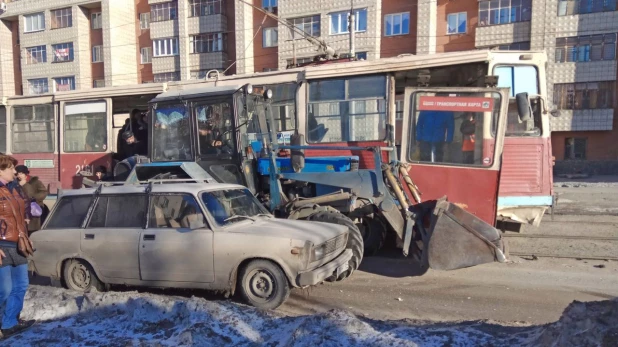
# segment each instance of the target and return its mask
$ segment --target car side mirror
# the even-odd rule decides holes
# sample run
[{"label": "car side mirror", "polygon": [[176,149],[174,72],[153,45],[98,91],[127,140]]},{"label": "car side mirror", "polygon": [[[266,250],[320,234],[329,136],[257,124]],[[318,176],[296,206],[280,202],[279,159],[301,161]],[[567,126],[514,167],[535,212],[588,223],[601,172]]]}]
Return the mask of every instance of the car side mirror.
[{"label": "car side mirror", "polygon": [[528,121],[532,119],[532,111],[528,95],[529,94],[524,92],[516,94],[516,99],[517,109],[519,117],[520,122],[524,122]]}]

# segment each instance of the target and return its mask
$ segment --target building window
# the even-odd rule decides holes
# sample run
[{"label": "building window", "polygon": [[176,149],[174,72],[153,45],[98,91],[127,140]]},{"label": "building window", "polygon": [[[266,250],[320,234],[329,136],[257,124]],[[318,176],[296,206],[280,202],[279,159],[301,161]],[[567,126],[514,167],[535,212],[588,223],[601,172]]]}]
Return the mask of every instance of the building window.
[{"label": "building window", "polygon": [[574,83],[554,84],[554,105],[559,109],[570,110],[593,109],[610,109],[616,106],[615,97],[616,99],[616,81],[602,81],[600,82],[590,82]]},{"label": "building window", "polygon": [[[298,65],[303,64],[310,63],[314,61],[314,58],[312,57],[304,57],[302,58],[296,58],[296,64]],[[293,65],[293,59],[288,59],[287,62],[288,67]]]},{"label": "building window", "polygon": [[161,3],[151,5],[151,21],[154,22],[164,21],[177,19],[177,4],[176,0],[171,2]]},{"label": "building window", "polygon": [[459,12],[461,13],[447,14],[447,34],[462,34],[466,33],[467,23],[467,12]]},{"label": "building window", "polygon": [[527,21],[531,21],[531,6],[532,0],[492,0],[488,1],[479,1],[479,26],[495,25]]},{"label": "building window", "polygon": [[152,47],[144,47],[140,49],[141,64],[148,64],[152,63]]},{"label": "building window", "polygon": [[277,27],[274,27],[270,28],[264,28],[263,31],[263,47],[267,48],[268,47],[277,47],[278,45],[278,29]]},{"label": "building window", "polygon": [[530,42],[528,41],[526,42],[517,42],[507,45],[502,45],[498,46],[499,51],[500,50],[530,50]]},{"label": "building window", "polygon": [[99,13],[92,13],[91,16],[91,26],[93,30],[100,29],[102,28],[102,15],[99,11]]},{"label": "building window", "polygon": [[403,110],[404,100],[396,100],[395,102],[396,110],[395,114],[397,120],[403,120]]},{"label": "building window", "polygon": [[194,17],[211,15],[218,14],[222,14],[224,10],[224,5],[222,0],[190,0],[189,4],[191,9],[191,16]]},{"label": "building window", "polygon": [[263,68],[263,72],[269,72],[278,71],[278,69],[276,68]]},{"label": "building window", "polygon": [[93,88],[101,88],[105,87],[105,80],[103,79],[99,79],[97,80],[93,80]]},{"label": "building window", "polygon": [[100,46],[93,46],[92,51],[92,62],[94,63],[98,63],[103,62],[103,46],[99,45]]},{"label": "building window", "polygon": [[604,0],[606,1],[598,0],[558,0],[558,15],[560,16],[582,14],[594,13],[610,11],[616,11],[617,7],[616,4],[616,0]]},{"label": "building window", "polygon": [[225,40],[224,34],[220,33],[216,33],[214,34],[208,34],[194,35],[190,36],[190,53],[205,53],[220,52],[224,50]]},{"label": "building window", "polygon": [[[314,16],[306,17],[291,19],[287,21],[299,30],[303,31],[307,34],[312,36],[319,37],[320,35],[320,18],[319,14]],[[293,39],[301,39],[304,37],[299,31],[290,29],[291,31],[291,35]]]},{"label": "building window", "polygon": [[[355,54],[355,58],[358,60],[367,60],[367,52],[356,52]],[[342,58],[350,58],[350,54],[348,53],[344,53],[339,56]]]},{"label": "building window", "polygon": [[0,153],[6,153],[7,141],[6,137],[7,131],[6,133],[7,128],[6,109],[3,105],[1,108],[0,106]]},{"label": "building window", "polygon": [[565,155],[564,160],[586,160],[587,138],[565,138]]},{"label": "building window", "polygon": [[145,30],[149,29],[150,25],[151,17],[151,13],[149,12],[147,13],[140,13],[139,16],[140,24],[140,28],[141,30]]},{"label": "building window", "polygon": [[46,51],[46,46],[44,45],[40,45],[42,46],[38,46],[26,48],[26,63],[29,64],[34,64],[43,63],[47,62]]},{"label": "building window", "polygon": [[607,60],[615,60],[616,56],[616,33],[611,34],[597,35],[575,37],[559,38],[556,39],[555,62],[559,63],[572,62],[583,62]]},{"label": "building window", "polygon": [[24,32],[26,33],[40,31],[45,30],[45,16],[43,12],[39,13],[24,16]]},{"label": "building window", "polygon": [[[330,34],[333,35],[338,34],[349,33],[349,18],[350,12],[348,11],[346,12],[339,12],[330,14]],[[355,31],[358,32],[367,31],[367,9],[360,9],[355,11]]]},{"label": "building window", "polygon": [[55,91],[57,92],[75,90],[75,78],[73,77],[57,77],[59,78],[54,78]]},{"label": "building window", "polygon": [[164,39],[153,40],[153,52],[154,52],[153,56],[156,57],[171,56],[178,55],[178,38],[168,38]]},{"label": "building window", "polygon": [[66,9],[51,10],[51,29],[67,28],[72,26],[72,8],[64,8]]},{"label": "building window", "polygon": [[278,1],[276,0],[262,0],[262,8],[267,9],[277,8],[278,6]]},{"label": "building window", "polygon": [[405,35],[409,34],[410,20],[410,16],[409,11],[405,13],[387,14],[384,21],[385,25],[385,36]]},{"label": "building window", "polygon": [[[190,72],[190,79],[206,79],[207,77],[207,73],[213,69],[208,69],[210,70],[195,70]],[[221,69],[217,69],[220,73],[224,70],[222,67]]]},{"label": "building window", "polygon": [[45,105],[27,106],[16,106],[12,108],[12,124],[11,128],[12,144],[12,153],[42,153],[53,152],[55,148],[55,137],[54,108],[50,103]]},{"label": "building window", "polygon": [[74,58],[73,43],[64,43],[52,45],[52,49],[54,56],[53,63],[63,62],[68,62],[73,61]]},{"label": "building window", "polygon": [[33,95],[44,94],[49,92],[48,87],[48,82],[47,78],[42,78],[40,79],[32,79],[28,80],[28,89],[29,95]]},{"label": "building window", "polygon": [[178,81],[180,80],[178,72],[169,72],[165,73],[162,73],[154,74],[154,82],[157,83],[161,83],[174,81]]}]

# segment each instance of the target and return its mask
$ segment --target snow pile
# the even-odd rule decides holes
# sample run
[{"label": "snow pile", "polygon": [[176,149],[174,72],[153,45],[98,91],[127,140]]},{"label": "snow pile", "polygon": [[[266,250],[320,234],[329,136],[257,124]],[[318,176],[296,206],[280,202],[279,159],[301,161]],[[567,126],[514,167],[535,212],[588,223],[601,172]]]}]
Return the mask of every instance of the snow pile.
[{"label": "snow pile", "polygon": [[256,345],[279,346],[509,346],[616,346],[618,331],[618,300],[593,303],[574,303],[569,306],[560,321],[546,326],[505,326],[483,322],[447,323],[424,323],[403,321],[387,322],[359,318],[346,311],[335,310],[322,314],[298,317],[287,317],[275,312],[264,312],[228,301],[210,301],[196,297],[189,298],[132,292],[115,292],[82,294],[52,287],[30,286],[21,317],[28,319],[33,318],[40,321],[28,331],[0,342],[1,346],[193,346]]},{"label": "snow pile", "polygon": [[546,327],[537,341],[536,345],[549,347],[558,346],[598,346],[603,347],[618,346],[618,299],[605,301],[585,302],[574,301],[566,308],[559,321]]}]

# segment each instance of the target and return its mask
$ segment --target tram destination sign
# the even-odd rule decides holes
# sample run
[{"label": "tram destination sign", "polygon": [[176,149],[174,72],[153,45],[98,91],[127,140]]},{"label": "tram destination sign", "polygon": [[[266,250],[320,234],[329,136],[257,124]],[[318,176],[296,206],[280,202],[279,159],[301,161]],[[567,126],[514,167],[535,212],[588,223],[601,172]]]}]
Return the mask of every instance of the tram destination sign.
[{"label": "tram destination sign", "polygon": [[24,165],[28,167],[29,169],[36,168],[40,168],[38,169],[45,168],[54,168],[54,161],[50,159],[51,160],[39,159],[28,159],[24,160]]}]

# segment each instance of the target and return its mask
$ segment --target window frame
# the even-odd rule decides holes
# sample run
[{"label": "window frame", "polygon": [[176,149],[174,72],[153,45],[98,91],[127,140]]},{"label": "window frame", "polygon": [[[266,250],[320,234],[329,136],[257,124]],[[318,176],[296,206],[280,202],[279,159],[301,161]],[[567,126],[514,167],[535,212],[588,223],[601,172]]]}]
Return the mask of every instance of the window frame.
[{"label": "window frame", "polygon": [[[56,151],[57,128],[56,124],[55,107],[51,104],[44,104],[40,105],[32,105],[16,106],[12,107],[10,116],[11,122],[11,148],[13,153],[25,154],[34,153],[55,153]],[[32,133],[32,131],[17,131],[14,127],[20,124],[32,124],[35,123],[45,123],[52,124],[48,132],[51,136],[51,138],[47,137],[47,141],[51,144],[51,150],[39,151],[19,151],[15,149],[19,146],[15,146],[15,135],[22,133]],[[20,108],[25,108],[28,107],[32,109],[32,119],[25,121],[15,119],[15,111]],[[51,117],[47,120],[36,120],[36,109],[42,107],[48,107],[51,112]]]},{"label": "window frame", "polygon": [[[91,13],[91,30],[97,30],[102,29],[102,13],[100,12],[94,12],[96,13]],[[96,25],[98,22],[98,26]]]},{"label": "window frame", "polygon": [[[40,95],[49,93],[49,79],[47,78],[37,78],[33,79],[27,79],[28,87],[28,95]],[[34,81],[45,81],[45,92],[37,93],[31,93],[31,87],[33,87],[30,83]]]},{"label": "window frame", "polygon": [[[54,53],[53,57],[52,62],[53,63],[62,63],[73,62],[74,60],[74,47],[73,42],[66,42],[64,43],[52,44],[51,48]],[[69,50],[68,55],[66,60],[58,60],[58,56],[55,52],[59,49],[68,49]],[[59,46],[62,46],[62,48],[59,48]],[[66,48],[64,47],[66,44]]]},{"label": "window frame", "polygon": [[[468,30],[467,21],[467,12],[463,11],[465,12],[461,12],[451,13],[447,14],[446,23],[446,27],[447,25],[446,31],[447,35],[458,35],[467,34],[467,28]],[[457,23],[455,32],[449,32],[449,20],[452,16],[456,16],[456,23]],[[462,32],[459,31],[459,27],[460,27],[462,23],[460,20],[462,15],[466,16],[465,17],[465,30]]]},{"label": "window frame", "polygon": [[[384,18],[384,36],[387,37],[397,36],[410,35],[410,12],[402,12],[398,13],[385,14]],[[401,28],[400,33],[394,33],[395,23],[395,18],[399,17],[400,21],[400,26]],[[404,25],[403,25],[405,16],[407,18],[408,24],[406,29],[404,33]],[[389,24],[388,18],[391,18],[391,34],[388,34],[388,30]]]},{"label": "window frame", "polygon": [[[262,7],[263,9],[270,8],[277,8],[278,6],[278,0],[262,0]],[[266,6],[269,4],[270,4],[270,6]],[[273,2],[274,4],[274,5],[272,4]]]},{"label": "window frame", "polygon": [[151,17],[151,12],[144,12],[139,14],[140,30],[148,30],[150,29]]},{"label": "window frame", "polygon": [[[278,27],[268,27],[262,29],[263,33],[262,34],[262,47],[265,48],[271,48],[278,47]],[[274,32],[275,34],[275,43],[267,46],[266,41],[267,43],[266,37],[269,36],[267,33],[271,33]],[[272,40],[272,34],[270,34],[271,38],[271,42]]]},{"label": "window frame", "polygon": [[[24,20],[24,33],[31,33],[36,32],[43,31],[46,29],[46,25],[45,12],[38,12],[36,13],[29,14],[23,16]],[[38,20],[36,23],[40,25],[35,29],[33,28],[33,24],[32,20],[35,16],[40,19],[42,17],[42,21]],[[30,18],[30,30],[28,30],[28,21]],[[41,29],[41,25],[42,23],[42,27]]]},{"label": "window frame", "polygon": [[[47,63],[47,48],[46,50],[47,45],[43,45],[35,46],[25,48],[26,54],[26,65],[30,65]],[[38,57],[39,53],[42,58],[42,61],[40,61],[32,59],[32,57],[36,55],[37,55]],[[32,54],[35,53],[34,55]]]},{"label": "window frame", "polygon": [[[107,121],[108,106],[104,100],[93,100],[95,101],[81,102],[69,102],[64,104],[64,115],[62,131],[63,138],[62,149],[63,153],[106,153],[109,148],[108,144],[109,142],[109,127]],[[67,130],[76,130],[67,128],[72,125],[72,118],[76,118],[75,116],[83,116],[85,115],[94,115],[102,118],[103,122],[101,123],[105,124],[105,141],[103,150],[97,151],[93,150],[89,151],[85,149],[87,142],[86,138],[90,129],[86,128],[87,132],[84,138],[84,149],[74,150],[68,150],[67,141],[71,136],[67,136]],[[79,105],[80,106],[87,104],[105,104],[105,112],[77,113],[67,113],[67,106]]]},{"label": "window frame", "polygon": [[[557,37],[555,42],[554,55],[554,63],[582,63],[602,61],[615,61],[617,55],[618,37],[618,33],[607,33],[603,34],[587,35],[567,37]],[[600,59],[593,59],[596,50],[600,50]],[[611,58],[606,58],[610,55],[611,52]],[[614,48],[607,49],[612,46]]]},{"label": "window frame", "polygon": [[50,15],[52,19],[50,25],[50,29],[53,30],[58,29],[69,28],[73,26],[72,15],[72,7],[56,9],[50,11]]},{"label": "window frame", "polygon": [[[144,65],[147,64],[152,64],[152,60],[153,56],[152,53],[153,47],[149,46],[147,47],[141,47],[140,50],[140,63]],[[144,50],[147,50],[148,53],[147,56],[148,59],[144,59]]]},{"label": "window frame", "polygon": [[[94,79],[93,82],[93,88],[104,88],[105,86],[105,79]],[[102,80],[103,85],[99,86],[97,86],[97,82],[101,82]]]},{"label": "window frame", "polygon": [[[153,74],[153,82],[156,83],[160,83],[171,82],[180,81],[180,73],[177,71],[173,71],[175,72],[166,72]],[[173,75],[174,73],[175,79],[159,79],[157,82],[157,77],[161,77],[162,75],[171,76],[172,73]]]},{"label": "window frame", "polygon": [[[496,1],[498,7],[492,7],[492,0],[483,0],[479,1],[478,22],[478,26],[482,27],[509,24],[521,22],[527,22],[531,21],[532,13],[532,0],[504,0]],[[519,10],[519,19],[513,19],[513,13],[517,14]],[[496,23],[491,23],[495,15],[498,19]],[[486,14],[486,23],[481,20]],[[508,1],[508,5],[503,6],[503,2]],[[506,21],[502,22],[502,17],[506,18]]]},{"label": "window frame", "polygon": [[[91,212],[87,209],[92,203],[94,198],[93,195],[86,195],[80,194],[78,195],[74,195],[62,196],[56,203],[57,207],[52,211],[42,227],[42,229],[46,230],[67,229],[84,229],[84,222],[89,221]],[[84,199],[89,197],[89,204],[84,204],[86,207],[86,212],[78,226],[72,227],[63,226],[49,227],[49,226],[54,218],[60,211],[61,204],[65,202],[63,201],[74,199],[78,199],[80,198]]]},{"label": "window frame", "polygon": [[[322,20],[321,15],[317,14],[317,15],[306,16],[287,19],[288,23],[297,29],[301,30],[308,35],[315,37],[321,37],[321,28]],[[304,39],[304,37],[297,33],[296,30],[292,30],[290,27],[291,39],[296,40]],[[298,25],[302,25],[303,27],[307,25],[311,28],[310,32],[305,31],[305,30],[298,27]],[[317,23],[317,31],[313,30],[316,23]]]},{"label": "window frame", "polygon": [[[328,14],[329,20],[329,35],[333,36],[340,35],[349,34],[348,22],[349,20],[350,11],[339,11],[337,12],[333,12]],[[361,33],[367,31],[367,8],[363,8],[359,9],[355,9],[355,33]],[[344,29],[333,33],[333,20],[336,16],[338,19],[339,29]],[[359,29],[361,26],[360,19],[360,15],[361,11],[365,13],[365,21],[364,25],[365,29],[361,30]]]},{"label": "window frame", "polygon": [[190,230],[194,230],[205,229],[212,230],[211,224],[208,217],[210,217],[208,213],[205,213],[204,209],[200,201],[200,199],[196,198],[193,194],[180,192],[155,192],[149,194],[147,209],[145,229],[177,229],[172,227],[164,227],[154,226],[154,227],[150,225],[151,218],[151,210],[154,205],[154,198],[164,196],[182,196],[180,197],[188,196],[192,198],[198,213],[202,215],[204,226],[199,228],[191,229],[193,228],[179,227],[178,229]]},{"label": "window frame", "polygon": [[[91,62],[94,63],[103,63],[104,61],[103,45],[97,45],[92,47],[92,58]],[[97,50],[99,59],[98,60],[96,59],[97,55]]]},{"label": "window frame", "polygon": [[[225,14],[225,6],[222,0],[189,0],[188,5],[190,13],[189,12],[189,17],[200,17],[221,14]],[[214,8],[213,13],[206,13],[204,9],[212,7]]]},{"label": "window frame", "polygon": [[4,141],[0,143],[0,152],[2,153],[6,153],[6,151],[8,143],[8,138],[6,137],[8,124],[7,117],[6,107],[4,106],[0,106],[0,138],[4,139]]},{"label": "window frame", "polygon": [[[225,51],[227,47],[226,46],[227,37],[226,34],[219,32],[221,33],[205,33],[193,35],[189,35],[189,42],[190,54],[198,54],[217,53]],[[210,50],[210,48],[214,48],[215,44],[218,48]],[[196,50],[199,46],[202,50]],[[203,50],[204,46],[208,49]]]},{"label": "window frame", "polygon": [[75,90],[76,88],[76,81],[75,76],[63,76],[59,77],[54,77],[52,78],[54,87],[54,92],[63,92],[58,90],[58,81],[62,81],[65,80],[70,83],[68,83],[70,87],[69,91]]},{"label": "window frame", "polygon": [[[162,57],[179,56],[179,41],[178,37],[169,37],[165,38],[156,39],[152,40],[153,44],[153,53],[152,57],[155,58]],[[161,54],[161,47],[165,48],[166,52],[165,54]],[[168,49],[168,45],[171,46],[171,51],[167,53]],[[161,44],[164,43],[164,45]]]},{"label": "window frame", "polygon": [[[587,156],[588,144],[588,138],[586,137],[566,137],[565,140],[564,156],[564,160],[586,160]],[[584,142],[583,148],[584,146],[583,157],[581,158],[577,158],[576,151],[577,143],[575,143],[579,140]],[[569,140],[573,140],[573,142],[572,147],[567,143]],[[567,147],[571,147],[569,152],[571,152],[572,153],[567,153]]]},{"label": "window frame", "polygon": [[[178,4],[176,0],[171,0],[173,1],[158,3],[150,5],[151,11],[150,23],[166,21],[173,20],[178,20]],[[160,13],[159,17],[156,13]]]},{"label": "window frame", "polygon": [[[149,216],[149,210],[150,198],[149,194],[145,193],[139,193],[117,194],[112,193],[110,194],[102,194],[96,198],[96,200],[91,211],[88,211],[87,217],[85,221],[83,229],[136,229],[143,230],[146,226]],[[146,209],[142,217],[141,226],[123,226],[121,227],[107,226],[107,211],[105,217],[105,226],[99,226],[91,227],[92,219],[97,209],[102,198],[107,198],[107,199],[116,197],[125,198],[128,196],[135,196],[142,197],[145,201],[145,205]],[[107,202],[109,205],[109,200]]]},{"label": "window frame", "polygon": [[[557,16],[561,17],[565,16],[578,15],[590,14],[608,12],[612,12],[618,10],[617,1],[613,0],[603,1],[602,5],[602,9],[594,9],[595,1],[590,0],[557,0]],[[590,11],[584,12],[580,12],[580,9],[582,9],[582,1],[587,1],[589,6]],[[573,4],[572,6],[569,6],[569,2]]]},{"label": "window frame", "polygon": [[[557,83],[553,84],[553,103],[556,108],[560,110],[568,110],[572,111],[583,110],[595,110],[614,109],[617,104],[616,90],[618,90],[616,81],[590,81],[587,82]],[[581,105],[577,104],[581,101]]]}]

